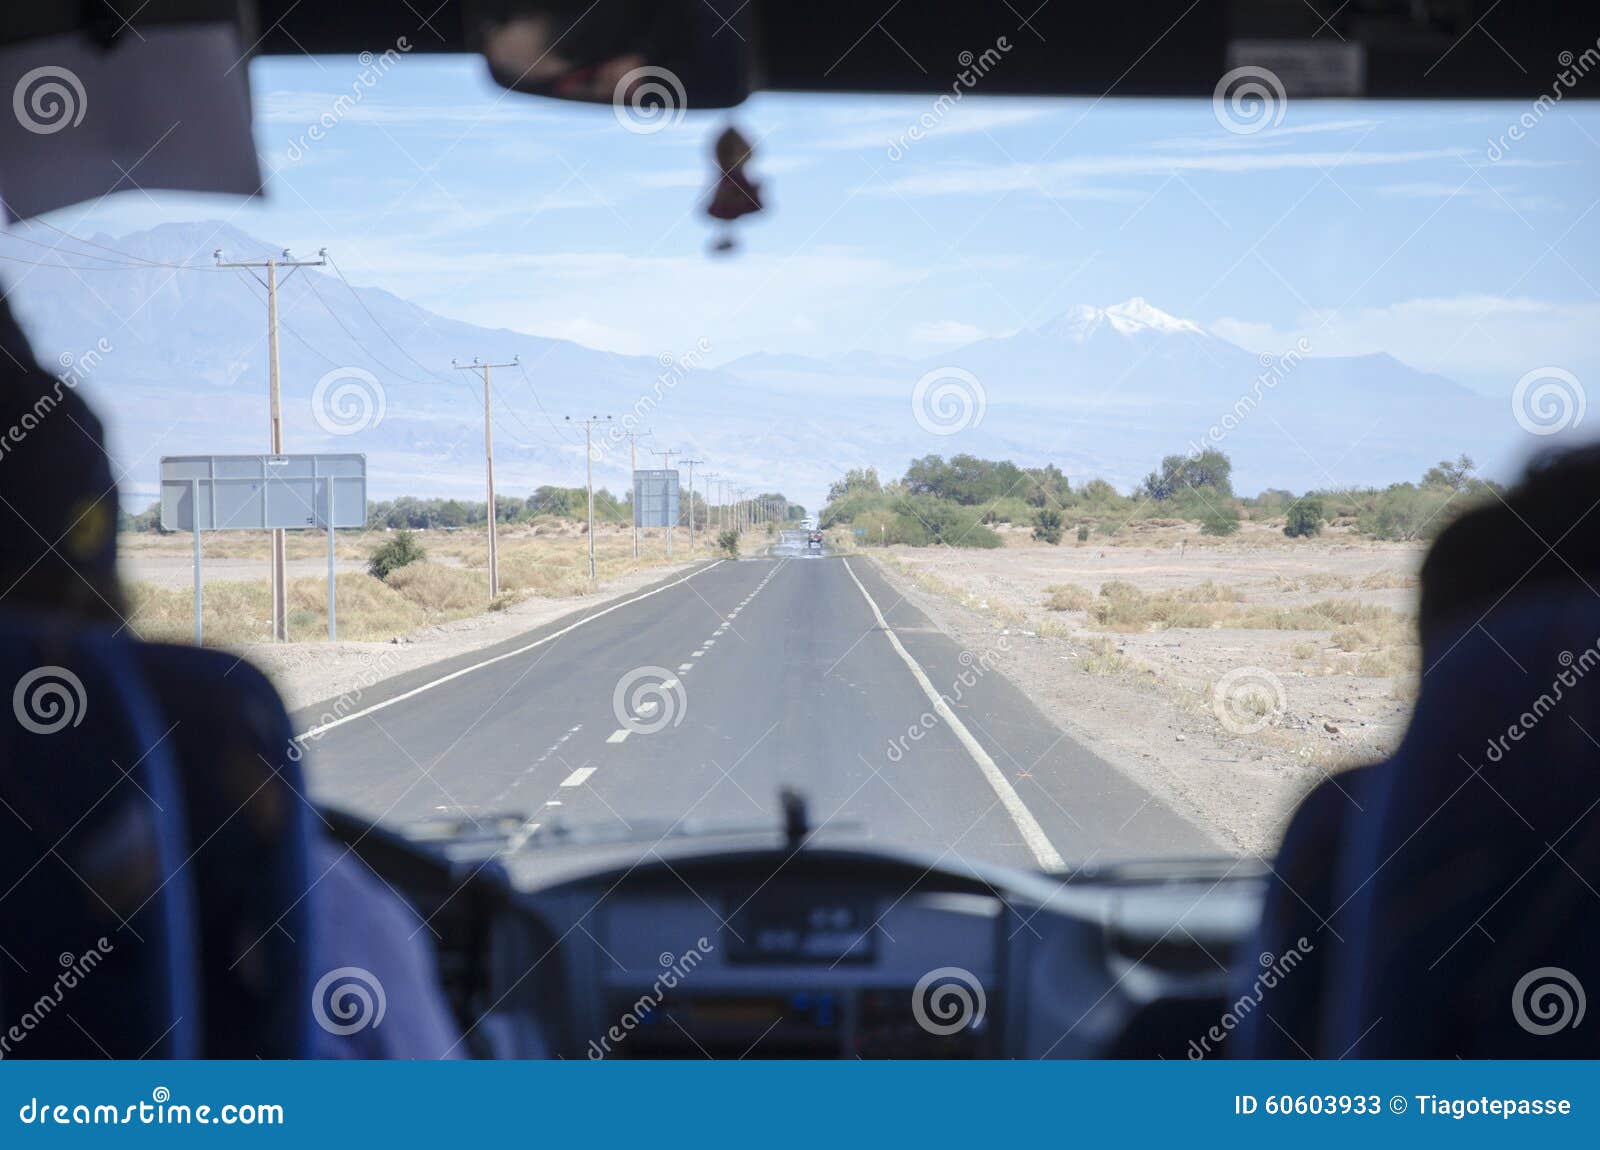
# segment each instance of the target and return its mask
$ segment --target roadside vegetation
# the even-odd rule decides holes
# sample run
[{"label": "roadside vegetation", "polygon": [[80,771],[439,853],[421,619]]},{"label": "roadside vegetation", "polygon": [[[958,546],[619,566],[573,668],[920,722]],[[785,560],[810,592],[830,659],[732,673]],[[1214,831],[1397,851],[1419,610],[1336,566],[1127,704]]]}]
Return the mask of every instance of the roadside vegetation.
[{"label": "roadside vegetation", "polygon": [[[487,522],[487,501],[405,496],[390,500],[368,502],[367,530],[449,531],[484,527]],[[538,487],[525,498],[504,495],[496,497],[497,525],[557,525],[563,523],[587,525],[588,497],[584,487],[543,486]],[[618,496],[603,486],[595,490],[594,513],[596,524],[629,525],[632,520],[631,492]],[[118,529],[129,533],[160,532],[158,502],[140,512],[122,515]],[[681,492],[683,524],[692,512],[697,530],[704,528],[714,511],[698,493]],[[780,509],[780,517],[796,523],[808,513],[802,505],[790,502],[782,493],[773,492],[755,496]]]},{"label": "roadside vegetation", "polygon": [[[645,532],[639,558],[633,556],[629,528],[615,525],[596,530],[597,582],[588,580],[588,538],[578,525],[529,524],[502,528],[499,538],[500,597],[491,603],[487,591],[487,548],[485,532],[439,530],[340,532],[336,541],[338,630],[341,641],[390,640],[421,628],[506,608],[526,599],[568,599],[593,594],[597,587],[633,573],[667,565],[664,531]],[[259,578],[206,581],[203,600],[206,643],[233,646],[270,641],[270,592],[266,576],[269,537],[264,533],[227,532],[205,536],[205,557],[258,563]],[[175,585],[134,581],[126,584],[132,626],[143,638],[185,642],[192,636],[193,592],[186,578]],[[292,577],[289,582],[290,636],[293,641],[318,642],[326,637],[326,577]],[[167,556],[188,558],[189,537],[144,535],[125,539],[124,551],[133,558]],[[288,532],[289,563],[317,562],[326,556],[326,537],[320,532]],[[673,563],[688,560],[680,533]],[[697,557],[706,558],[712,539],[702,542]]]},{"label": "roadside vegetation", "polygon": [[1099,538],[1113,539],[1134,527],[1154,521],[1195,524],[1204,536],[1225,537],[1236,534],[1244,523],[1270,525],[1291,539],[1317,537],[1329,524],[1377,541],[1429,541],[1463,511],[1498,492],[1499,486],[1476,477],[1476,466],[1468,455],[1438,463],[1416,481],[1375,488],[1342,488],[1295,493],[1274,488],[1249,497],[1234,492],[1231,459],[1219,450],[1168,456],[1134,488],[1124,494],[1100,477],[1072,482],[1054,464],[1026,468],[1008,460],[988,460],[969,455],[930,455],[912,461],[902,477],[884,482],[874,468],[853,468],[831,486],[821,526],[850,532],[857,544],[993,548],[1004,545],[996,525],[1030,528],[1033,540],[1057,546],[1070,536],[1078,546]]}]

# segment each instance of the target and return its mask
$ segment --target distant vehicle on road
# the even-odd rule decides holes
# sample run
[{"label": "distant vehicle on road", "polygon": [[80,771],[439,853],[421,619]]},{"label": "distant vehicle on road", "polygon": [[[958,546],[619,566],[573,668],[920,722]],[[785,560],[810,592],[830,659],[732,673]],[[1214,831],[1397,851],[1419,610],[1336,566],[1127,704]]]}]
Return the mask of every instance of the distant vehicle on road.
[{"label": "distant vehicle on road", "polygon": [[812,548],[821,549],[823,544],[823,537],[821,531],[813,531],[808,534],[807,543],[808,548]]}]

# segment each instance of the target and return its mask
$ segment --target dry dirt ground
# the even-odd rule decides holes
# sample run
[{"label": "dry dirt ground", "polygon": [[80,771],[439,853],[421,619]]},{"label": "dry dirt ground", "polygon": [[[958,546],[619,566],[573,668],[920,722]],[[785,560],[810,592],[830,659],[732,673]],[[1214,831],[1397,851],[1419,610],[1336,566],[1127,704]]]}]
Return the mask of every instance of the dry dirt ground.
[{"label": "dry dirt ground", "polygon": [[1206,539],[1192,525],[1153,523],[1111,539],[1041,545],[1022,529],[1002,530],[1007,546],[994,550],[895,547],[866,549],[902,594],[970,649],[992,648],[1005,636],[998,666],[1066,731],[1213,832],[1225,848],[1245,854],[1270,854],[1294,805],[1310,786],[1341,769],[1382,756],[1396,745],[1411,711],[1418,660],[1414,614],[1421,546],[1367,541],[1335,528],[1312,540],[1290,540],[1274,529],[1249,524],[1233,539]]}]

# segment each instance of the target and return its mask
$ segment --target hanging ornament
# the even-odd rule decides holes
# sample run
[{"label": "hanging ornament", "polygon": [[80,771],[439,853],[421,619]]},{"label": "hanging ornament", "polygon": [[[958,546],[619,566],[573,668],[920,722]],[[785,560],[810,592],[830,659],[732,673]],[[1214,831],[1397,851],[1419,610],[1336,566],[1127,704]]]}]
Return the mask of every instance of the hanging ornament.
[{"label": "hanging ornament", "polygon": [[711,247],[714,252],[730,252],[738,246],[732,224],[741,217],[763,210],[759,184],[747,174],[747,165],[753,154],[753,147],[736,128],[728,126],[717,137],[713,150],[717,171],[716,181],[706,205],[706,214],[721,225]]}]

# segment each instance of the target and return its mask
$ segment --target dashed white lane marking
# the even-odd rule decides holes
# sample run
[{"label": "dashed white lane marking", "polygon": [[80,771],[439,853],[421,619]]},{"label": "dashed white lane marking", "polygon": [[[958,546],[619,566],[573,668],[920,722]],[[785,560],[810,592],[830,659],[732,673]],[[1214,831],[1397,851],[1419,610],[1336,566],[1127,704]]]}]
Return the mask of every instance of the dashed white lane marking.
[{"label": "dashed white lane marking", "polygon": [[714,638],[710,638],[703,642],[702,647],[709,647],[715,645],[716,640]]},{"label": "dashed white lane marking", "polygon": [[706,651],[702,650],[697,650],[691,653],[691,659],[702,658]]},{"label": "dashed white lane marking", "polygon": [[573,726],[546,748],[537,759],[517,775],[515,779],[491,801],[491,805],[496,805],[502,802],[542,765],[559,751],[560,747],[582,729],[582,723]]},{"label": "dashed white lane marking", "polygon": [[574,770],[560,785],[565,788],[579,787],[598,769],[593,767],[581,767]]},{"label": "dashed white lane marking", "polygon": [[922,668],[906,649],[859,578],[845,558],[843,565],[868,603],[877,623],[893,648],[908,667],[935,711],[947,724],[977,765],[1005,808],[1041,867],[1047,870],[1058,871],[1065,869],[1064,861],[1051,843],[1047,835],[1010,782],[940,694]]},{"label": "dashed white lane marking", "polygon": [[680,672],[685,672],[693,669],[693,663],[682,663],[676,669]]},{"label": "dashed white lane marking", "polygon": [[626,729],[619,729],[611,734],[606,741],[613,744],[624,742],[630,732]]},{"label": "dashed white lane marking", "polygon": [[331,729],[389,707],[488,666],[519,656],[562,637],[594,620],[685,583],[691,579],[721,564],[725,560],[716,560],[704,567],[692,572],[680,579],[601,609],[554,632],[515,649],[470,665],[368,707],[315,726],[293,737],[295,742],[301,742]]},{"label": "dashed white lane marking", "polygon": [[500,852],[503,857],[515,854],[537,830],[541,824],[529,819],[513,835],[509,837],[506,844]]},{"label": "dashed white lane marking", "polygon": [[653,700],[645,700],[640,702],[636,708],[637,713],[642,716],[647,716],[654,713],[660,704]]}]

